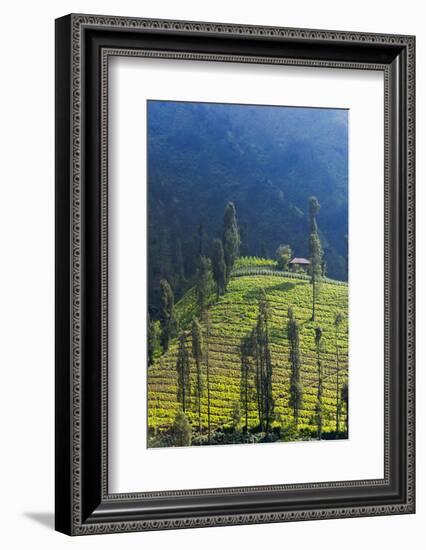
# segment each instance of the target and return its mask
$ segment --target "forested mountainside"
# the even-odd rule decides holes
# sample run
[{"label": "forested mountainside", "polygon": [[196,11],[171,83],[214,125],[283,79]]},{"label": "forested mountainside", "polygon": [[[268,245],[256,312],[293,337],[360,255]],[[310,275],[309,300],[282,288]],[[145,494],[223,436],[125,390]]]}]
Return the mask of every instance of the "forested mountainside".
[{"label": "forested mountainside", "polygon": [[197,103],[148,101],[148,180],[149,308],[154,317],[158,308],[158,291],[160,278],[168,279],[178,299],[191,287],[200,255],[210,255],[211,240],[219,236],[225,204],[232,200],[236,205],[241,242],[240,255],[274,257],[278,245],[288,243],[297,256],[307,257],[309,229],[307,196],[315,195],[322,206],[318,215],[318,224],[329,278],[346,280],[346,236],[348,232],[348,112],[344,110],[289,108]]}]

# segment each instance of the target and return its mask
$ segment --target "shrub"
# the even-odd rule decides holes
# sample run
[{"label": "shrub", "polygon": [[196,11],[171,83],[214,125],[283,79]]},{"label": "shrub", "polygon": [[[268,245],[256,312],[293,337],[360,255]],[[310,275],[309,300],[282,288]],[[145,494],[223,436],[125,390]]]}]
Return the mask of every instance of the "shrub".
[{"label": "shrub", "polygon": [[281,427],[281,431],[280,440],[283,441],[296,441],[300,439],[300,433],[297,428],[295,422],[290,422],[286,424],[285,424]]},{"label": "shrub", "polygon": [[174,446],[191,446],[192,432],[191,426],[187,417],[183,411],[179,411],[176,415],[173,425],[172,430],[172,434],[174,438]]},{"label": "shrub", "polygon": [[292,253],[291,247],[288,245],[280,245],[277,250],[276,253],[277,265],[278,269],[282,270],[283,271],[288,269],[288,266],[291,259]]}]

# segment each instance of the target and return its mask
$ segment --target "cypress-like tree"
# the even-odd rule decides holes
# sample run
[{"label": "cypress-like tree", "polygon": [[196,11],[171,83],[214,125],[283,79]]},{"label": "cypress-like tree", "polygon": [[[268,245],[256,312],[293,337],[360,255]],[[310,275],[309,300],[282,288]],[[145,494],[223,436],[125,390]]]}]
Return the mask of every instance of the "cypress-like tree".
[{"label": "cypress-like tree", "polygon": [[187,417],[183,411],[178,411],[173,424],[172,431],[174,438],[175,442],[175,446],[181,447],[182,446],[190,446],[192,438],[192,432],[191,425]]},{"label": "cypress-like tree", "polygon": [[233,202],[229,202],[226,207],[224,215],[222,240],[224,253],[224,257],[226,268],[226,282],[230,278],[234,263],[239,254],[240,241],[238,225],[236,217],[236,210]]},{"label": "cypress-like tree", "polygon": [[345,407],[345,413],[346,411],[345,419],[345,423],[346,435],[348,435],[349,410],[348,391],[348,385],[349,384],[345,383],[342,385],[341,392],[341,402]]},{"label": "cypress-like tree", "polygon": [[310,232],[313,233],[317,233],[318,231],[317,223],[316,221],[316,217],[319,211],[320,207],[320,205],[316,197],[312,196],[308,198],[309,206],[309,212],[310,228]]},{"label": "cypress-like tree", "polygon": [[227,282],[226,273],[226,266],[224,256],[224,252],[222,242],[218,239],[214,239],[213,244],[212,263],[213,275],[216,285],[216,295],[217,299],[224,294],[226,287],[226,280]]},{"label": "cypress-like tree", "polygon": [[269,330],[268,326],[269,318],[269,308],[265,292],[262,290],[259,301],[259,311],[257,324],[254,330],[254,352],[256,364],[256,373],[259,421],[261,430],[270,433],[272,421],[274,417],[274,401],[272,393],[272,362],[269,341]]},{"label": "cypress-like tree", "polygon": [[174,313],[174,295],[170,285],[166,279],[162,279],[160,283],[160,307],[159,318],[162,331],[161,336],[161,343],[164,351],[168,350],[170,339],[175,336],[177,325]]},{"label": "cypress-like tree", "polygon": [[320,441],[322,437],[323,423],[323,372],[321,360],[321,347],[322,331],[320,327],[315,328],[315,339],[317,358],[317,366],[318,378],[317,395],[316,408],[315,406],[317,429],[318,438]]},{"label": "cypress-like tree", "polygon": [[211,330],[210,321],[210,317],[207,309],[204,316],[205,321],[206,331],[205,354],[206,373],[207,391],[207,407],[208,429],[208,440],[210,444],[211,438],[211,402],[210,395],[211,397],[210,389],[211,391],[210,382],[210,376],[209,353],[210,334]]},{"label": "cypress-like tree", "polygon": [[340,429],[340,412],[341,408],[340,403],[340,382],[339,378],[340,372],[339,342],[338,343],[340,325],[343,321],[343,315],[341,312],[337,312],[335,316],[334,322],[335,334],[335,348],[336,370],[336,434]]},{"label": "cypress-like tree", "polygon": [[196,282],[196,290],[197,302],[201,316],[207,308],[211,285],[211,260],[202,255],[200,258],[200,263],[199,267],[197,271]]},{"label": "cypress-like tree", "polygon": [[151,366],[153,363],[155,347],[156,339],[155,326],[153,321],[151,320],[149,312],[148,311],[147,320],[147,324],[148,332],[147,330],[148,336],[147,334],[148,346],[148,366]]},{"label": "cypress-like tree", "polygon": [[262,370],[261,353],[258,336],[258,326],[256,325],[252,330],[250,337],[252,344],[252,352],[254,360],[255,368],[255,375],[256,393],[258,414],[259,424],[260,430],[263,430],[264,425],[263,388],[263,380],[262,378],[263,374]]},{"label": "cypress-like tree", "polygon": [[204,388],[204,384],[202,372],[203,348],[204,347],[201,326],[196,316],[193,320],[191,332],[192,340],[192,353],[196,366],[196,384],[195,389],[196,407],[198,415],[199,425],[199,431],[201,432],[202,425],[201,416],[201,404]]},{"label": "cypress-like tree", "polygon": [[242,338],[240,346],[241,375],[241,399],[243,403],[244,411],[243,410],[245,421],[245,432],[248,432],[248,418],[249,400],[250,384],[251,364],[250,359],[253,354],[253,334],[251,333]]},{"label": "cypress-like tree", "polygon": [[291,307],[289,307],[288,312],[287,332],[289,341],[289,356],[291,368],[289,405],[293,410],[294,420],[296,429],[298,425],[299,413],[303,400],[303,388],[301,383],[300,370],[300,364],[301,366],[299,345],[300,331],[299,324],[296,319],[293,311]]},{"label": "cypress-like tree", "polygon": [[318,200],[314,197],[309,197],[309,208],[311,232],[309,240],[310,260],[310,269],[312,289],[312,321],[315,321],[315,308],[317,297],[318,284],[322,276],[322,270],[323,252],[317,226],[316,217],[320,207]]},{"label": "cypress-like tree", "polygon": [[185,412],[187,408],[190,392],[190,357],[186,342],[186,337],[185,333],[181,333],[179,340],[179,347],[176,365],[177,377],[177,400],[181,403],[183,412]]}]

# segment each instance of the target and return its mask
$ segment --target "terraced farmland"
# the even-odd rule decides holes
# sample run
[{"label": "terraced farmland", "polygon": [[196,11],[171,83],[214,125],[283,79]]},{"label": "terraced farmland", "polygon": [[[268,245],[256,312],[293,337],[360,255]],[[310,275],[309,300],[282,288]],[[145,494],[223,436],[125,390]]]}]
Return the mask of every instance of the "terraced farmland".
[{"label": "terraced farmland", "polygon": [[[323,332],[321,354],[324,376],[323,406],[324,410],[324,433],[335,430],[336,420],[336,346],[334,320],[338,310],[344,314],[344,320],[338,331],[339,372],[340,387],[348,379],[348,330],[347,323],[348,301],[348,284],[327,280],[321,284],[316,310],[316,322],[310,322],[311,312],[312,287],[306,278],[277,272],[269,267],[263,271],[259,265],[252,270],[241,264],[230,281],[226,293],[215,303],[213,299],[209,308],[210,328],[207,336],[206,322],[202,321],[205,350],[209,362],[211,397],[211,424],[213,428],[231,425],[234,404],[241,399],[241,372],[240,349],[241,339],[249,333],[256,323],[258,312],[258,301],[262,288],[266,294],[270,311],[269,332],[273,371],[272,385],[275,404],[275,415],[274,426],[285,426],[293,421],[292,412],[288,404],[290,377],[289,348],[286,330],[288,306],[292,306],[300,327],[301,378],[304,392],[302,408],[299,415],[299,428],[316,429],[314,419],[318,380],[314,328],[320,326]],[[148,427],[158,431],[170,427],[180,406],[177,400],[177,377],[176,368],[178,341],[174,338],[167,353],[157,359],[148,370]],[[175,307],[181,330],[189,327],[193,316],[197,314],[195,294],[191,289]],[[197,426],[198,422],[194,396],[191,396],[190,410],[186,413],[192,425]],[[249,425],[253,427],[258,424],[256,403],[254,398],[250,404]],[[202,399],[202,427],[207,427],[207,396],[205,390]],[[195,363],[191,358],[192,386],[195,387]],[[192,348],[188,333],[188,349]]]}]

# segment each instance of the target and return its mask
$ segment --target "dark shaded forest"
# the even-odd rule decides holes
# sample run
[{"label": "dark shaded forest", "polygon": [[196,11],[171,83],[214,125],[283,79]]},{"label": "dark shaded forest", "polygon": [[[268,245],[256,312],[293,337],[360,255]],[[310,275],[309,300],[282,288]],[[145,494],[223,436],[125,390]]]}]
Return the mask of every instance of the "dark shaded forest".
[{"label": "dark shaded forest", "polygon": [[150,314],[155,318],[159,310],[160,279],[167,278],[178,300],[193,284],[200,256],[210,256],[212,240],[221,236],[218,232],[226,205],[231,199],[237,207],[240,239],[240,255],[274,258],[277,246],[288,242],[296,256],[308,257],[309,214],[306,197],[315,194],[322,206],[318,218],[327,276],[334,279],[346,280],[346,236],[348,232],[348,112],[344,110],[316,109],[154,101],[148,101],[148,293]]}]

